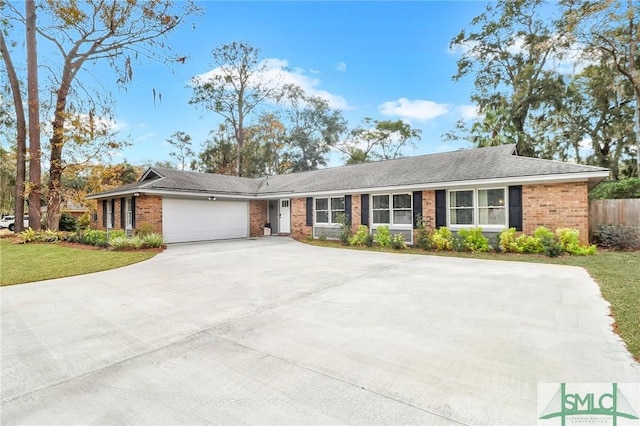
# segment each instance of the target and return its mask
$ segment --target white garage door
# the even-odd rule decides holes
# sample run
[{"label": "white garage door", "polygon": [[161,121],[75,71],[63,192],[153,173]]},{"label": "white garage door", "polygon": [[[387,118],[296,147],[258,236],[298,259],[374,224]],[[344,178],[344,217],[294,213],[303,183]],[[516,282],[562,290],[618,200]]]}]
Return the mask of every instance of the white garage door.
[{"label": "white garage door", "polygon": [[169,243],[199,241],[248,237],[248,203],[244,201],[220,201],[198,200],[163,198],[163,231],[164,241]]}]

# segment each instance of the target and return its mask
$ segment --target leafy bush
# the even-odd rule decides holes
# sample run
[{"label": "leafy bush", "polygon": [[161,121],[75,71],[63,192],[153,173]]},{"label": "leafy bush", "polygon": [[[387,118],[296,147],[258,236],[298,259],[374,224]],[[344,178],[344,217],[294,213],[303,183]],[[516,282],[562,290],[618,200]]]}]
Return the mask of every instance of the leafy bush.
[{"label": "leafy bush", "polygon": [[110,247],[115,250],[121,250],[130,247],[130,243],[129,240],[130,239],[125,236],[117,236],[109,239],[108,243],[109,247]]},{"label": "leafy bush", "polygon": [[469,250],[472,252],[489,252],[489,240],[484,236],[482,232],[482,228],[478,227],[478,228],[465,229],[461,229],[457,234],[463,241],[465,249]]},{"label": "leafy bush", "polygon": [[596,245],[588,246],[580,246],[579,241],[579,231],[575,229],[571,228],[558,228],[556,231],[556,236],[564,251],[570,254],[577,255],[591,255],[596,253]]},{"label": "leafy bush", "polygon": [[507,252],[517,252],[517,246],[515,242],[516,238],[516,229],[513,227],[506,229],[500,233],[498,237],[499,241],[499,245],[502,251]]},{"label": "leafy bush", "polygon": [[429,250],[432,248],[430,232],[426,229],[426,224],[422,218],[421,215],[417,215],[416,218],[417,228],[417,232],[415,245],[419,248],[425,250]]},{"label": "leafy bush", "polygon": [[89,212],[86,212],[82,214],[82,216],[78,219],[77,226],[77,230],[88,230],[90,226],[91,220],[91,216]]},{"label": "leafy bush", "polygon": [[144,247],[145,243],[144,239],[142,237],[136,236],[135,236],[128,238],[129,246],[136,249],[140,249]]},{"label": "leafy bush", "polygon": [[162,246],[163,244],[163,238],[161,234],[157,233],[151,233],[142,238],[145,246],[151,248],[157,248]]},{"label": "leafy bush", "polygon": [[154,233],[154,231],[151,225],[147,223],[146,223],[136,230],[135,235],[140,236],[138,237],[143,237],[149,234]]},{"label": "leafy bush", "polygon": [[534,237],[538,239],[540,243],[542,252],[549,257],[556,257],[560,255],[563,251],[562,244],[558,240],[555,234],[550,230],[544,227],[538,227],[534,232]]},{"label": "leafy bush", "polygon": [[391,247],[397,250],[402,249],[406,249],[407,247],[404,241],[404,238],[403,234],[397,233],[399,234],[394,234],[391,240]]},{"label": "leafy bush", "polygon": [[351,225],[348,216],[343,213],[339,213],[336,218],[336,222],[340,224],[339,239],[343,245],[348,245],[351,237]]},{"label": "leafy bush", "polygon": [[518,253],[542,253],[543,249],[542,245],[539,239],[534,236],[525,234],[521,234],[516,238],[515,243],[515,251]]},{"label": "leafy bush", "polygon": [[36,231],[29,227],[28,229],[18,234],[19,242],[22,243],[53,243],[61,241],[65,239],[63,232],[59,231],[48,230],[44,230]]},{"label": "leafy bush", "polygon": [[603,247],[618,250],[635,250],[640,249],[640,227],[635,227],[624,225],[602,224],[597,227],[594,233],[593,238],[596,243]]},{"label": "leafy bush", "polygon": [[452,243],[453,237],[452,233],[450,229],[446,227],[440,227],[431,234],[431,243],[432,247],[439,251],[448,250],[452,250]]},{"label": "leafy bush", "polygon": [[464,240],[457,235],[452,237],[451,244],[452,250],[456,252],[463,252],[467,251],[467,247]]},{"label": "leafy bush", "polygon": [[370,238],[372,242],[372,236],[370,235],[368,227],[365,225],[359,225],[356,234],[352,236],[349,240],[349,244],[353,246],[362,246],[366,245]]},{"label": "leafy bush", "polygon": [[72,232],[78,230],[78,220],[74,216],[64,211],[61,215],[59,223],[59,231],[67,231]]},{"label": "leafy bush", "polygon": [[589,192],[589,199],[619,199],[640,198],[640,178],[629,178],[617,181],[603,181]]},{"label": "leafy bush", "polygon": [[96,246],[102,247],[106,247],[107,245],[106,231],[98,230],[87,230],[81,237],[80,243]]},{"label": "leafy bush", "polygon": [[550,230],[545,227],[542,226],[537,228],[536,229],[533,234],[533,236],[541,240],[544,238],[555,238],[555,234]]},{"label": "leafy bush", "polygon": [[391,235],[389,231],[389,227],[387,225],[378,227],[376,233],[374,237],[375,242],[381,247],[386,247],[390,245],[392,240]]}]

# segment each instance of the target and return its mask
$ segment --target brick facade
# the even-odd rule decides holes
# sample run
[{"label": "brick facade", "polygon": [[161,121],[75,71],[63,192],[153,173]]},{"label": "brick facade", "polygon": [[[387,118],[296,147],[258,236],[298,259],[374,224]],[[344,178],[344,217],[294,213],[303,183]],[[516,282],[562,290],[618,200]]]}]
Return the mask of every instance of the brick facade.
[{"label": "brick facade", "polygon": [[580,233],[580,240],[583,245],[588,243],[589,222],[588,187],[587,182],[578,182],[574,183],[545,184],[537,185],[524,185],[522,189],[523,217],[523,231],[530,235],[537,227],[544,226],[551,230],[564,227],[577,229]]},{"label": "brick facade", "polygon": [[[150,225],[153,232],[162,233],[162,196],[142,195],[135,199],[135,217],[136,229],[139,229],[146,224]],[[94,229],[106,229],[103,225],[103,202],[111,202],[111,199],[97,200],[96,220],[91,220],[91,227]],[[113,229],[124,229],[121,219],[121,198],[115,198],[114,214],[114,225]]]},{"label": "brick facade", "polygon": [[250,216],[249,220],[250,224],[250,236],[253,237],[264,235],[264,225],[268,222],[267,213],[268,205],[268,201],[264,200],[251,200],[250,203]]},{"label": "brick facade", "polygon": [[[422,193],[422,220],[424,221],[426,229],[430,231],[435,228],[435,190],[423,190]],[[417,240],[418,236],[418,230],[414,229],[413,234],[413,238],[414,244]]]},{"label": "brick facade", "polygon": [[291,201],[291,237],[300,240],[312,236],[312,226],[306,226],[306,198],[293,198]]},{"label": "brick facade", "polygon": [[361,194],[352,194],[351,224],[352,224],[351,228],[353,233],[356,233],[359,225],[361,225]]}]

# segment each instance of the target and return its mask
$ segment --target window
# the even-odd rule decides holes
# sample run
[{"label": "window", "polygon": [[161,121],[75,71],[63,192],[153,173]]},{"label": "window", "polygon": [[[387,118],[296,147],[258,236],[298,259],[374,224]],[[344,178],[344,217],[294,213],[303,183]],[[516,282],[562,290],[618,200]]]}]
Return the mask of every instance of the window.
[{"label": "window", "polygon": [[340,215],[345,213],[345,202],[344,197],[334,197],[330,198],[315,198],[315,222],[321,224],[338,224],[338,218]]},{"label": "window", "polygon": [[107,204],[107,218],[106,225],[107,223],[107,228],[110,229],[114,227],[114,204],[115,200],[104,200]]},{"label": "window", "polygon": [[372,198],[373,224],[390,224],[389,195],[375,195]]},{"label": "window", "polygon": [[505,189],[484,189],[482,190],[478,190],[478,226],[489,225],[506,225]]},{"label": "window", "polygon": [[464,191],[451,191],[449,195],[450,225],[474,225],[474,213],[473,190],[466,190]]},{"label": "window", "polygon": [[131,198],[127,198],[125,202],[126,212],[126,220],[125,229],[132,229],[132,222],[133,218],[132,203]]},{"label": "window", "polygon": [[400,225],[410,225],[413,223],[412,218],[412,198],[411,194],[398,194],[386,195],[372,195],[372,208],[373,224]]},{"label": "window", "polygon": [[450,226],[461,225],[488,227],[505,227],[507,215],[506,211],[505,188],[497,188],[493,189],[485,189],[469,190],[449,191],[449,222]]}]

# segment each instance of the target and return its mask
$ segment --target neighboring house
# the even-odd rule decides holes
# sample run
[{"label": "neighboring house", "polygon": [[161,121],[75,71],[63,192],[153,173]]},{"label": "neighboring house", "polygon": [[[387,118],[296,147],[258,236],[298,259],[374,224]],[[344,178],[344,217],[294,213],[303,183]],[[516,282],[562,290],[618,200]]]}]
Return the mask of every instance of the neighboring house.
[{"label": "neighboring house", "polygon": [[138,182],[88,196],[98,202],[93,224],[94,228],[121,228],[130,231],[144,226],[162,234],[168,243],[262,236],[264,224],[270,223],[274,234],[288,234],[299,240],[309,236],[335,238],[339,230],[338,217],[342,212],[349,218],[354,232],[359,224],[366,224],[375,233],[378,226],[388,225],[392,234],[402,233],[408,243],[413,243],[417,217],[421,218],[429,229],[446,226],[453,230],[481,226],[486,233],[497,233],[509,226],[531,234],[539,225],[550,228],[569,227],[579,229],[583,243],[588,241],[588,190],[610,175],[604,168],[517,156],[514,144],[418,156],[255,179],[175,170],[156,167],[149,168]]}]

